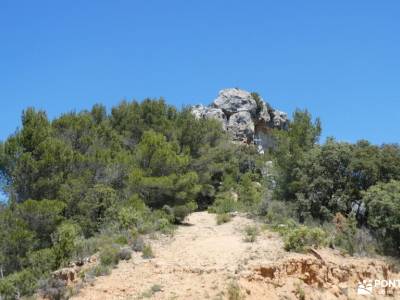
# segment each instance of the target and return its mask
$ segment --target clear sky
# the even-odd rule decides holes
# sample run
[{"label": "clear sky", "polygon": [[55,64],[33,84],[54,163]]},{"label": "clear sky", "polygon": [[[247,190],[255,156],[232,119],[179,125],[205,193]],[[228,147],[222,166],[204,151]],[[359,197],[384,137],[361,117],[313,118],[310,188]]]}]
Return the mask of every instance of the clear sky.
[{"label": "clear sky", "polygon": [[63,112],[90,108],[94,103],[101,102],[110,107],[125,99],[163,96],[168,102],[177,106],[211,102],[221,88],[238,87],[251,91],[257,91],[274,106],[290,113],[296,108],[308,108],[313,115],[322,117],[324,136],[335,136],[338,140],[354,141],[364,138],[376,143],[399,142],[400,100],[400,1],[338,0],[333,1],[199,0],[148,0],[44,1],[0,0],[0,139],[4,139],[20,125],[21,110],[29,106],[45,109],[52,118]]}]

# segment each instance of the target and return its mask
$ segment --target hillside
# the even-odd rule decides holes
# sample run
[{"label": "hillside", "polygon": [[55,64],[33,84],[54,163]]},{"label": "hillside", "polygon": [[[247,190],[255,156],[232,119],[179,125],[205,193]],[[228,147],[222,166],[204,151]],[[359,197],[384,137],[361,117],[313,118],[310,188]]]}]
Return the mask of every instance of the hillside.
[{"label": "hillside", "polygon": [[[98,277],[93,283],[86,284],[72,300],[138,299],[234,299],[233,292],[239,292],[244,299],[301,299],[302,290],[308,299],[365,299],[364,296],[357,296],[358,282],[368,278],[371,273],[378,279],[390,278],[399,278],[400,273],[391,273],[387,264],[381,259],[353,258],[328,249],[318,249],[321,259],[311,254],[295,254],[286,252],[283,248],[283,243],[279,235],[268,230],[262,230],[254,243],[245,242],[243,231],[247,225],[262,225],[241,215],[235,216],[232,221],[221,225],[216,224],[215,215],[204,212],[196,212],[189,216],[185,225],[179,227],[173,237],[161,236],[149,240],[155,253],[155,259],[143,259],[138,252],[128,262],[122,262],[107,276]],[[387,296],[398,298],[400,294],[395,289],[386,289]],[[237,284],[237,289],[231,288]]]},{"label": "hillside", "polygon": [[[320,118],[314,118],[309,111],[296,109],[290,120],[283,112],[274,108],[257,93],[234,88],[221,90],[216,99],[208,106],[187,107],[179,110],[162,99],[124,101],[109,110],[101,104],[94,105],[91,110],[66,113],[50,120],[45,111],[29,108],[22,112],[22,126],[0,144],[0,184],[8,199],[0,207],[0,300],[13,300],[25,297],[39,297],[56,300],[77,297],[89,298],[143,296],[184,298],[227,295],[227,287],[233,294],[227,297],[234,300],[239,289],[251,298],[264,297],[315,298],[344,297],[352,291],[357,280],[397,279],[376,257],[382,256],[398,259],[400,246],[400,146],[396,144],[374,145],[364,139],[353,144],[329,139],[320,142],[322,127]],[[78,278],[86,283],[80,295],[75,295],[81,284],[67,285]],[[397,291],[385,290],[386,295]]]}]

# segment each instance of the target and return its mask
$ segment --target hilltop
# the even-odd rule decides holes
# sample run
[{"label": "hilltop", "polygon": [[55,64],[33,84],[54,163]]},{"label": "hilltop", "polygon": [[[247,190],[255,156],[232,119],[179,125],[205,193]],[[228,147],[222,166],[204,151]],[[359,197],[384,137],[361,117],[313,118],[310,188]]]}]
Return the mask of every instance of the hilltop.
[{"label": "hilltop", "polygon": [[[296,297],[306,299],[322,293],[322,297],[346,297],[357,280],[396,276],[394,266],[381,262],[380,256],[399,258],[400,237],[400,145],[375,145],[363,140],[353,144],[336,141],[333,137],[321,142],[322,122],[306,110],[296,110],[290,118],[266,102],[258,93],[235,89],[223,89],[210,106],[189,107],[179,110],[162,99],[145,99],[141,101],[123,101],[109,111],[101,104],[94,105],[91,110],[68,112],[50,121],[45,111],[29,108],[22,112],[22,126],[0,145],[0,184],[8,199],[0,208],[0,297],[11,300],[34,296],[56,299],[78,297],[79,281],[86,283],[81,293],[95,297],[140,296],[169,297],[174,292],[180,297],[203,297],[202,276],[215,276],[217,288],[204,281],[206,291],[213,297],[224,291],[232,300],[243,292],[248,297]],[[186,292],[177,288],[180,283],[195,286]],[[91,288],[106,284],[107,293]],[[124,271],[133,266],[126,274],[134,278],[133,282],[124,278]],[[150,281],[139,281],[144,273]],[[397,292],[389,289],[384,292],[388,295]],[[77,285],[67,285],[72,279]]]}]

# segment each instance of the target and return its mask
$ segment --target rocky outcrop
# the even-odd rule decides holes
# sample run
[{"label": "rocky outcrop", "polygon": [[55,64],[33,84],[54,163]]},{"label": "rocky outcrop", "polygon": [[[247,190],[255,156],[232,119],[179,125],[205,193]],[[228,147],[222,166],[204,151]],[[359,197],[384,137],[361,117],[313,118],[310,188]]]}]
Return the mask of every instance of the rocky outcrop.
[{"label": "rocky outcrop", "polygon": [[198,118],[203,118],[210,119],[210,118],[218,120],[221,124],[224,130],[226,130],[227,124],[227,118],[223,111],[221,109],[217,108],[210,107],[206,107],[202,105],[197,105],[193,107],[192,108],[192,113]]},{"label": "rocky outcrop", "polygon": [[243,142],[249,144],[253,143],[259,145],[260,148],[265,149],[273,146],[273,140],[271,136],[271,130],[275,128],[286,130],[289,122],[286,113],[274,109],[260,97],[243,90],[235,88],[225,89],[220,91],[218,96],[210,106],[199,105],[192,107],[192,112],[197,118],[214,119],[218,120],[221,124],[224,130],[227,130],[231,135],[233,140]]}]

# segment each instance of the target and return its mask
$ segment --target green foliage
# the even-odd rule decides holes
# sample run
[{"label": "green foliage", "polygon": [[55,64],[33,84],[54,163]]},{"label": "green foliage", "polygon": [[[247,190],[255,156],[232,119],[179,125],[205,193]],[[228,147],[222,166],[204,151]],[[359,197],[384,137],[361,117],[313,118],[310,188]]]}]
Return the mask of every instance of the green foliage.
[{"label": "green foliage", "polygon": [[[347,216],[351,211],[353,203],[360,200],[363,192],[380,181],[385,182],[392,179],[397,179],[399,175],[400,155],[400,148],[395,145],[385,145],[381,147],[375,146],[366,141],[360,141],[354,144],[336,142],[333,138],[329,138],[324,144],[320,145],[315,144],[319,135],[320,129],[319,121],[311,123],[311,117],[308,113],[296,112],[293,121],[289,127],[288,132],[277,132],[277,149],[273,153],[277,174],[276,178],[277,184],[274,195],[276,199],[289,201],[296,203],[299,220],[303,223],[306,219],[313,218],[330,222],[337,212]],[[358,221],[364,223],[363,216],[357,215]]]},{"label": "green foliage", "polygon": [[113,188],[103,185],[99,184],[88,190],[85,198],[79,204],[79,209],[83,212],[81,218],[79,218],[79,223],[82,229],[84,230],[85,236],[90,236],[94,234],[100,227],[104,220],[107,209],[111,207],[116,204],[117,200],[117,196],[116,192]]},{"label": "green foliage", "polygon": [[27,254],[34,248],[35,238],[34,232],[30,231],[26,223],[20,219],[16,217],[10,209],[6,209],[0,212],[0,241],[2,241],[0,244],[0,265],[2,272],[6,275],[19,270],[23,267],[24,258],[26,258]]},{"label": "green foliage", "polygon": [[256,241],[258,235],[260,234],[259,229],[257,226],[253,225],[247,225],[244,229],[244,241],[247,242],[252,243]]},{"label": "green foliage", "polygon": [[80,237],[76,239],[75,244],[75,248],[72,257],[73,260],[82,263],[85,259],[89,257],[98,251],[100,246],[100,242],[101,238],[97,237],[93,237],[86,239],[82,237]]},{"label": "green foliage", "polygon": [[[37,274],[42,273],[44,277],[56,268],[68,264],[71,260],[83,262],[86,258],[114,243],[127,244],[141,244],[137,235],[159,231],[169,234],[174,230],[174,223],[183,223],[188,214],[199,208],[204,209],[213,204],[216,197],[220,198],[215,206],[220,211],[234,211],[241,205],[221,199],[234,191],[239,195],[242,208],[257,203],[261,190],[253,184],[260,181],[263,161],[254,147],[233,145],[217,120],[196,119],[188,107],[178,111],[161,99],[146,99],[141,102],[124,102],[113,108],[110,115],[103,105],[95,104],[91,110],[66,113],[50,122],[45,112],[29,108],[22,114],[22,127],[0,145],[0,185],[9,197],[8,203],[0,209],[0,271],[6,276],[28,268]],[[149,251],[138,245],[139,250]]]},{"label": "green foliage", "polygon": [[379,183],[376,185],[369,188],[363,195],[363,199],[367,205],[368,209],[368,224],[380,234],[383,236],[383,242],[387,252],[393,252],[399,255],[400,237],[400,182],[394,180],[387,183]]},{"label": "green foliage", "polygon": [[120,258],[119,253],[119,249],[111,245],[109,245],[102,248],[99,255],[100,263],[104,266],[113,266],[118,264]]},{"label": "green foliage", "polygon": [[66,282],[62,280],[54,278],[49,278],[49,279],[42,281],[39,288],[40,295],[44,297],[45,299],[56,300],[68,299],[67,295]]},{"label": "green foliage", "polygon": [[10,300],[19,299],[23,295],[31,296],[35,291],[37,287],[37,279],[34,274],[30,269],[24,269],[24,270],[12,274],[7,276],[0,280],[0,296],[7,300],[10,299]]},{"label": "green foliage", "polygon": [[221,193],[218,193],[215,200],[214,204],[209,208],[209,212],[220,214],[223,214],[233,212],[237,210],[238,206],[237,200],[233,196],[232,192],[225,192]]},{"label": "green foliage", "polygon": [[93,267],[87,271],[87,275],[90,277],[96,277],[109,275],[111,272],[111,270],[110,265],[100,264]]},{"label": "green foliage", "polygon": [[[295,220],[301,223],[330,222],[338,212],[346,219],[346,229],[340,231],[332,224],[325,225],[330,244],[358,254],[360,245],[373,244],[373,236],[380,240],[381,248],[398,252],[400,236],[398,228],[397,186],[400,179],[400,147],[396,145],[375,146],[363,141],[353,144],[337,142],[332,138],[323,144],[317,144],[321,131],[320,120],[314,120],[308,111],[296,111],[287,129],[274,131],[275,146],[266,155],[260,155],[254,145],[239,145],[228,142],[229,137],[216,120],[196,119],[187,107],[179,111],[161,99],[146,99],[141,102],[125,101],[113,108],[109,115],[104,106],[98,104],[88,111],[66,113],[50,122],[45,112],[29,108],[22,113],[22,127],[0,145],[0,184],[10,201],[0,207],[0,270],[8,279],[3,281],[4,290],[26,270],[41,277],[72,260],[80,261],[114,243],[127,244],[140,251],[148,251],[139,235],[159,231],[171,234],[175,223],[183,223],[187,215],[197,209],[218,213],[220,222],[227,220],[227,213],[241,211],[264,216],[267,223],[286,236],[292,235],[289,248],[301,249],[313,240],[318,240],[319,233],[309,228],[297,227]],[[351,217],[353,203],[362,199],[368,211]],[[264,108],[259,94],[253,93],[258,113]],[[269,160],[273,161],[273,173],[269,169]],[[18,292],[10,288],[12,294]]]},{"label": "green foliage", "polygon": [[245,206],[248,210],[251,210],[260,205],[262,193],[262,188],[261,184],[252,180],[252,174],[250,173],[245,173],[240,179],[238,190],[239,192],[239,198],[241,205]]},{"label": "green foliage", "polygon": [[38,248],[47,247],[51,246],[51,234],[55,231],[57,227],[64,219],[62,214],[66,206],[63,202],[58,201],[54,200],[43,200],[39,201],[31,200],[27,200],[17,206],[16,215],[24,221],[27,225],[30,230],[34,231],[36,236],[39,240]]},{"label": "green foliage", "polygon": [[340,248],[345,251],[351,255],[353,255],[356,251],[355,243],[356,239],[355,240],[357,229],[357,222],[354,216],[350,216],[349,218],[344,217],[341,213],[337,213],[333,220],[335,227],[334,233],[331,241],[330,242],[331,246]]},{"label": "green foliage", "polygon": [[48,275],[53,270],[58,267],[56,254],[53,248],[46,248],[28,253],[27,261],[26,266],[27,264],[34,274],[38,277]]},{"label": "green foliage", "polygon": [[301,226],[292,229],[285,232],[284,239],[284,246],[286,250],[291,251],[302,252],[306,250],[310,247],[317,247],[325,245],[326,241],[326,233],[320,228],[313,228],[301,225]]},{"label": "green foliage", "polygon": [[81,231],[79,226],[73,223],[67,222],[63,222],[57,229],[52,236],[53,247],[58,265],[62,265],[67,263],[72,256],[76,248],[78,243],[78,239],[80,235],[80,231]]},{"label": "green foliage", "polygon": [[195,202],[191,201],[184,205],[180,205],[173,207],[173,213],[175,220],[177,223],[181,223],[184,222],[185,218],[192,212],[196,210],[197,206],[197,205]]},{"label": "green foliage", "polygon": [[318,140],[321,133],[321,127],[320,120],[316,119],[313,123],[311,114],[307,111],[296,110],[293,115],[293,119],[289,126],[288,131],[278,131],[274,133],[277,140],[277,146],[274,152],[275,162],[278,167],[278,173],[279,173],[276,192],[276,196],[280,199],[291,200],[295,199],[298,188],[302,186],[301,179],[301,175],[298,171],[300,166],[298,165],[303,161],[303,157],[305,153],[313,148]]},{"label": "green foliage", "polygon": [[142,257],[146,259],[154,258],[155,257],[151,246],[150,244],[145,244],[142,251]]},{"label": "green foliage", "polygon": [[289,203],[288,203],[281,201],[271,201],[267,203],[267,209],[266,207],[267,212],[265,216],[265,222],[273,225],[286,224],[289,219],[293,219],[293,218],[295,214],[293,206]]}]

